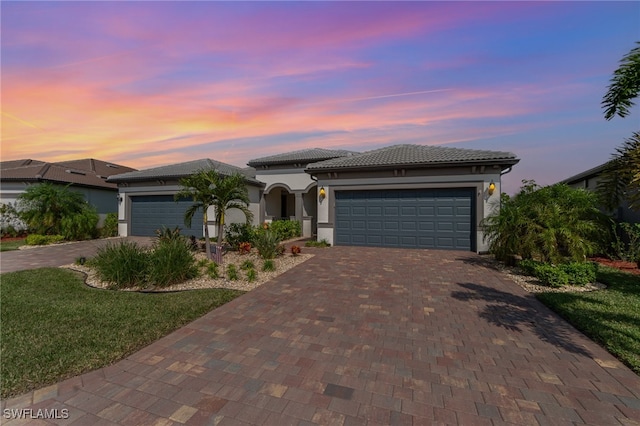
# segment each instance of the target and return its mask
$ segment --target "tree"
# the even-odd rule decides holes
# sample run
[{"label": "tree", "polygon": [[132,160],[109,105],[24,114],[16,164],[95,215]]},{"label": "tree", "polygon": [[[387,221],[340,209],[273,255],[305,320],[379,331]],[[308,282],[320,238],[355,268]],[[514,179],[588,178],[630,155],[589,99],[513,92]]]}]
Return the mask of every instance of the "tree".
[{"label": "tree", "polygon": [[[601,179],[598,186],[598,191],[607,209],[612,210],[624,199],[628,200],[630,209],[640,210],[640,132],[635,132],[615,153],[612,160],[608,162],[601,175]],[[608,90],[601,103],[605,109],[605,119],[609,120],[615,116],[626,117],[629,113],[629,108],[634,105],[633,100],[640,94],[640,42],[636,42],[637,46],[624,56],[618,69],[615,70]]]},{"label": "tree", "polygon": [[90,237],[95,233],[95,227],[98,221],[98,216],[94,209],[85,200],[82,194],[69,189],[69,185],[61,186],[46,182],[30,186],[18,198],[18,209],[20,217],[33,232],[46,235],[61,234],[67,239],[76,239]]},{"label": "tree", "polygon": [[621,147],[617,148],[612,160],[608,162],[600,175],[597,189],[604,206],[610,211],[614,210],[620,204],[622,200],[627,200],[631,209],[636,210],[640,210],[640,132],[634,132],[631,138],[627,139]]},{"label": "tree", "polygon": [[206,257],[211,258],[210,240],[207,223],[209,206],[215,209],[215,220],[217,224],[217,247],[221,246],[225,220],[227,210],[234,209],[240,210],[245,216],[247,223],[252,220],[253,214],[248,208],[250,203],[248,191],[246,185],[246,178],[240,172],[225,176],[213,170],[201,170],[188,177],[182,178],[179,183],[183,187],[175,196],[176,200],[183,198],[191,198],[194,202],[185,213],[185,225],[190,227],[193,216],[198,210],[203,210],[203,222],[205,234]]},{"label": "tree", "polygon": [[607,228],[602,225],[607,218],[597,210],[597,198],[594,193],[584,190],[573,189],[565,184],[557,184],[541,188],[532,181],[524,181],[521,191],[513,197],[502,196],[500,209],[483,220],[483,228],[485,232],[485,239],[489,241],[490,251],[500,260],[508,260],[509,256],[518,255],[525,259],[532,259],[548,262],[560,263],[570,259],[580,261],[597,251],[602,230]]},{"label": "tree", "polygon": [[626,117],[629,113],[629,108],[634,105],[633,99],[637,97],[640,92],[640,42],[635,43],[639,45],[634,48],[622,58],[619,68],[615,70],[606,94],[603,99],[602,105],[605,110],[605,118],[610,121],[616,114],[620,117]]}]

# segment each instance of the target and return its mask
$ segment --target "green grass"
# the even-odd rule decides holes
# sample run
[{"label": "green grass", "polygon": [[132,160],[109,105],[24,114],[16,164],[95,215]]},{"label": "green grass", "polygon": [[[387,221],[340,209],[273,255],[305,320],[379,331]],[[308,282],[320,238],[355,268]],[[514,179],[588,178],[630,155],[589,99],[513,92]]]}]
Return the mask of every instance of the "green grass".
[{"label": "green grass", "polygon": [[598,291],[581,293],[543,293],[536,295],[540,300],[567,320],[595,341],[599,343],[638,374],[640,374],[640,276],[625,273],[611,268],[601,267],[598,273],[598,281],[608,285],[606,289]]},{"label": "green grass", "polygon": [[0,252],[16,250],[21,246],[26,244],[25,239],[20,239],[22,240],[17,240],[2,242],[0,244]]},{"label": "green grass", "polygon": [[240,291],[213,289],[157,294],[100,290],[87,287],[77,273],[59,268],[43,268],[2,274],[0,285],[0,321],[2,326],[0,380],[0,397],[5,398],[19,394],[92,370],[108,365],[138,350],[174,330],[242,294]]}]

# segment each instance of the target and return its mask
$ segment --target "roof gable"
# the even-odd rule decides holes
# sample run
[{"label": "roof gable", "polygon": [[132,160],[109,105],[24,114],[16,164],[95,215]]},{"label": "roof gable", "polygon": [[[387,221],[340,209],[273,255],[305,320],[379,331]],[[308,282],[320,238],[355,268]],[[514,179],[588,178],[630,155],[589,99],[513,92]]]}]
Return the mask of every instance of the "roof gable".
[{"label": "roof gable", "polygon": [[386,147],[346,157],[332,159],[311,164],[305,169],[310,172],[340,169],[353,169],[383,167],[414,167],[444,165],[455,165],[473,163],[501,163],[507,165],[516,164],[519,160],[513,153],[509,152],[465,149],[424,145],[412,145],[407,144]]}]

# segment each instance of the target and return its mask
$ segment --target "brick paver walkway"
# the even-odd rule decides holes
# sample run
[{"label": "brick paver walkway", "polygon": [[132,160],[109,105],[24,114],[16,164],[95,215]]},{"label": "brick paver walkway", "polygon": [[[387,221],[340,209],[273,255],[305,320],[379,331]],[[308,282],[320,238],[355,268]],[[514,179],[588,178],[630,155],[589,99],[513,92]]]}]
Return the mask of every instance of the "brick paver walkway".
[{"label": "brick paver walkway", "polygon": [[[255,290],[210,313],[118,363],[2,403],[3,413],[8,409],[67,409],[69,418],[52,422],[77,425],[140,424],[299,425],[410,425],[449,424],[490,425],[515,424],[543,425],[556,424],[628,425],[640,423],[640,378],[501,274],[478,264],[480,257],[470,253],[337,247],[312,250],[317,256]],[[20,424],[15,419],[2,424]]]}]

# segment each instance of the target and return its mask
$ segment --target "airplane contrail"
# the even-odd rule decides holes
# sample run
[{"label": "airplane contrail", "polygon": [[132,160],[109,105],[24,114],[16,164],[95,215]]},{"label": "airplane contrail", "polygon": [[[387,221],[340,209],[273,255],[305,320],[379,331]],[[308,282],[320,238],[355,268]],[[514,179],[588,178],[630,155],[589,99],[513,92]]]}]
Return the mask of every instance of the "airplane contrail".
[{"label": "airplane contrail", "polygon": [[380,99],[396,97],[412,96],[424,94],[443,92],[454,90],[455,89],[446,88],[444,89],[425,90],[421,91],[407,92],[391,94],[371,96],[367,97],[355,98],[333,100],[329,100],[321,102],[302,104],[305,105],[317,105],[322,104],[341,103],[356,102],[360,101]]},{"label": "airplane contrail", "polygon": [[0,113],[4,116],[8,117],[25,125],[29,127],[44,131],[45,130],[38,126],[27,121],[21,119],[9,113],[2,111]]}]

